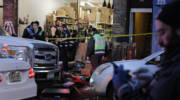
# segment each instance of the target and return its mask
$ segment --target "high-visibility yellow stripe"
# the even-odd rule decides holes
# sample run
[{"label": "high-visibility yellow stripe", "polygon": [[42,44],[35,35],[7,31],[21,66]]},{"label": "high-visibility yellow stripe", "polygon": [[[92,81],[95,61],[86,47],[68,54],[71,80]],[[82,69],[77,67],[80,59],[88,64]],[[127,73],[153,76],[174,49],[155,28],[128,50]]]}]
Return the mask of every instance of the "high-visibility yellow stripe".
[{"label": "high-visibility yellow stripe", "polygon": [[[153,33],[142,33],[140,34],[125,34],[117,35],[103,36],[106,38],[111,38],[124,37],[138,36],[145,36],[155,34]],[[46,40],[63,40],[76,39],[89,39],[92,37],[73,37],[71,38],[46,38]]]}]

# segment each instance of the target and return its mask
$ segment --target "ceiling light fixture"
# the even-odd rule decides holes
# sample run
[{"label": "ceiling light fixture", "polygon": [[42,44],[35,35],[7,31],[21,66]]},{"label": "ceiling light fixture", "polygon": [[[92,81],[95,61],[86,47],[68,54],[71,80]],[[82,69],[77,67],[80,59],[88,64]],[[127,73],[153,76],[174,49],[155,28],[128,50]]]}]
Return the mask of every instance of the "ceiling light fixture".
[{"label": "ceiling light fixture", "polygon": [[104,0],[103,4],[103,8],[104,7],[108,6],[106,4],[106,0]]}]

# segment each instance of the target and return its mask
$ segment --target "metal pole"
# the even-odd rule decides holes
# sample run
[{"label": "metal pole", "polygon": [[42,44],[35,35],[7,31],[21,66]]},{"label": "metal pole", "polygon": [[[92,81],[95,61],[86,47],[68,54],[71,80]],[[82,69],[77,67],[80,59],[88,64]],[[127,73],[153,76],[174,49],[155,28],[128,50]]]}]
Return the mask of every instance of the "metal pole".
[{"label": "metal pole", "polygon": [[79,18],[79,0],[77,0],[77,21]]}]

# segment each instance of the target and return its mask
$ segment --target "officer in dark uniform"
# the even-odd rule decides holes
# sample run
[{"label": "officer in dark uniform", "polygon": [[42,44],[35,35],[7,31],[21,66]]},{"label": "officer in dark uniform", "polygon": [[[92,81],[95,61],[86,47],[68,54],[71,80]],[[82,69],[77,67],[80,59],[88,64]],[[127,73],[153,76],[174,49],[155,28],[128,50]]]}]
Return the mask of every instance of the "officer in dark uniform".
[{"label": "officer in dark uniform", "polygon": [[107,50],[106,42],[104,37],[100,35],[98,31],[97,32],[96,28],[93,28],[92,30],[94,35],[92,36],[88,44],[87,50],[87,54],[86,57],[87,55],[87,60],[90,60],[93,67],[93,70],[95,70],[97,66],[101,64],[103,60],[103,58]]},{"label": "officer in dark uniform", "polygon": [[[69,40],[63,39],[64,40],[60,40],[58,44],[59,45],[60,55],[60,60],[64,61],[63,62],[63,69],[64,71],[68,71],[69,70],[68,66],[69,56],[71,55],[68,54],[69,48]],[[70,32],[66,25],[67,24],[63,24],[60,28],[60,38],[69,38],[70,36]]]}]

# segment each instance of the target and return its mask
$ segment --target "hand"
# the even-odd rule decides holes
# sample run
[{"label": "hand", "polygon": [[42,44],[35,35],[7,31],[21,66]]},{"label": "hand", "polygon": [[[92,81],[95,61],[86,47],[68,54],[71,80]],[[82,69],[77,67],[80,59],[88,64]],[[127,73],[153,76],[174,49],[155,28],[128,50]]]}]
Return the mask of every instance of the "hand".
[{"label": "hand", "polygon": [[128,73],[130,72],[128,70],[124,70],[124,66],[123,65],[117,66],[117,65],[113,63],[114,67],[114,73],[112,81],[113,81],[113,86],[115,90],[116,91],[119,87],[128,82],[129,77]]},{"label": "hand", "polygon": [[133,73],[136,77],[138,79],[146,81],[151,81],[153,77],[153,73],[148,70],[150,69],[144,68],[140,68]]},{"label": "hand", "polygon": [[88,60],[89,60],[89,57],[85,58]]}]

